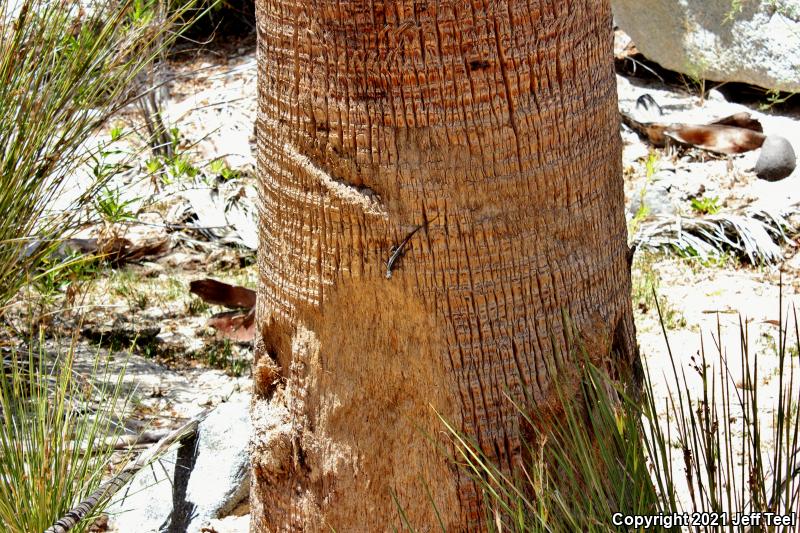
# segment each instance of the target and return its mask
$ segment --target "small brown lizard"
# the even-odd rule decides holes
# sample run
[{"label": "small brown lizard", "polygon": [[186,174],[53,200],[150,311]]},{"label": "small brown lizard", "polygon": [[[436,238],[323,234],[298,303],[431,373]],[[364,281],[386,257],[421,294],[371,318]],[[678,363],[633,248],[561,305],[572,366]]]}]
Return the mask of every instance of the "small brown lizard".
[{"label": "small brown lizard", "polygon": [[391,279],[392,275],[392,270],[395,264],[404,253],[405,247],[410,240],[421,228],[426,227],[438,218],[438,214],[436,217],[417,226],[404,238],[398,246],[392,247],[392,253],[387,262],[386,279]]}]

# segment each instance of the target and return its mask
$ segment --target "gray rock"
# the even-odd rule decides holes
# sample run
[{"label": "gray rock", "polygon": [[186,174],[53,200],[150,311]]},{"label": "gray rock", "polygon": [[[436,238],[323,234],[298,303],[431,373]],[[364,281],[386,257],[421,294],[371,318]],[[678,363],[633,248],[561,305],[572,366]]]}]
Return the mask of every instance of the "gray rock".
[{"label": "gray rock", "polygon": [[198,533],[204,525],[217,518],[222,518],[247,497],[249,490],[249,395],[239,394],[226,403],[221,404],[200,423],[197,435],[193,438],[185,439],[180,446],[164,455],[159,462],[139,473],[128,488],[120,492],[107,510],[111,529],[120,533]]},{"label": "gray rock", "polygon": [[635,217],[639,212],[643,205],[646,206],[648,216],[667,216],[672,215],[678,212],[678,207],[673,198],[674,194],[673,185],[668,180],[655,180],[649,184],[643,183],[639,185],[633,193],[629,207],[629,213],[631,217]]},{"label": "gray rock", "polygon": [[740,2],[737,9],[731,0],[612,0],[615,20],[624,31],[630,35],[638,48],[644,55],[665,67],[695,77],[718,81],[738,81],[786,91],[800,91],[800,0],[787,0]]},{"label": "gray rock", "polygon": [[128,487],[119,492],[106,510],[109,516],[109,528],[120,533],[136,533],[167,532],[166,526],[173,509],[173,492],[172,483],[177,463],[177,449],[173,448],[161,457],[158,461],[138,473]]},{"label": "gray rock", "polygon": [[200,425],[199,451],[195,465],[187,487],[187,499],[205,512],[198,514],[198,520],[204,520],[226,516],[234,507],[249,495],[249,439],[250,435],[249,396],[241,395],[237,401],[220,404]]},{"label": "gray rock", "polygon": [[791,144],[786,138],[779,136],[767,136],[762,146],[760,154],[755,166],[755,172],[759,178],[769,181],[778,181],[787,177],[793,173],[796,167],[796,156]]},{"label": "gray rock", "polygon": [[[629,217],[635,217],[643,204],[647,207],[647,217],[667,217],[680,214],[689,208],[691,199],[705,195],[717,196],[720,192],[706,179],[706,172],[702,171],[700,166],[688,165],[682,168],[669,168],[660,169],[648,182],[644,181],[638,185],[632,193],[628,213]],[[664,161],[663,166],[669,167],[669,162]]]},{"label": "gray rock", "polygon": [[706,99],[713,102],[726,103],[727,101],[725,97],[722,92],[715,88],[710,90],[707,92]]}]

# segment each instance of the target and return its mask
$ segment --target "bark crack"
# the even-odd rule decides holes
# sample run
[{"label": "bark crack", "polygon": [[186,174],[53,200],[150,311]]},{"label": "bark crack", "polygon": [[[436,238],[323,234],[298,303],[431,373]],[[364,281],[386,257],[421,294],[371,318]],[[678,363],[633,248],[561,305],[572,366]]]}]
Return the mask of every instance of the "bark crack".
[{"label": "bark crack", "polygon": [[[505,100],[507,104],[509,117],[509,122],[515,137],[517,163],[519,172],[523,172],[523,168],[519,130],[516,119],[516,113],[513,95],[511,89],[510,77],[507,71],[506,60],[505,54],[501,43],[499,22],[497,13],[493,13],[493,18],[495,42],[498,56],[501,74],[505,90]],[[511,25],[511,15],[509,12],[509,25]],[[509,30],[513,35],[513,27]]]}]

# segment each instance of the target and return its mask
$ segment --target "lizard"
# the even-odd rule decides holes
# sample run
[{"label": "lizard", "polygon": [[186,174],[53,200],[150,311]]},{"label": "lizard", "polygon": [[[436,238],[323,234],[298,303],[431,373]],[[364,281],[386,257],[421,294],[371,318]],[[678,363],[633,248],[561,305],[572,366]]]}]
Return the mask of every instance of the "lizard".
[{"label": "lizard", "polygon": [[398,246],[392,247],[392,252],[387,262],[386,279],[391,279],[392,275],[392,270],[395,264],[404,253],[405,247],[411,239],[421,228],[426,227],[438,218],[438,214],[436,217],[417,226],[402,240]]}]

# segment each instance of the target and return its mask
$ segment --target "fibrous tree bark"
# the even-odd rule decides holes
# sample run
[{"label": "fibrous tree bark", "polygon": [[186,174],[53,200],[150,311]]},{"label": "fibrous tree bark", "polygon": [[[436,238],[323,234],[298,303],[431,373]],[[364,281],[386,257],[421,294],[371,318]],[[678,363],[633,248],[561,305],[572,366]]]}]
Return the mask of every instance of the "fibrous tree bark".
[{"label": "fibrous tree bark", "polygon": [[[612,20],[608,0],[257,0],[259,81],[258,150],[261,210],[255,378],[252,507],[252,531],[382,531],[402,526],[398,505],[417,528],[437,525],[436,509],[449,531],[481,530],[484,513],[477,487],[433,444],[446,442],[437,412],[470,436],[504,469],[512,472],[520,459],[526,434],[509,396],[547,402],[552,395],[547,365],[556,353],[569,354],[570,334],[561,318],[567,314],[593,360],[606,361],[612,352],[628,365],[637,358],[631,312],[616,92],[612,61]],[[408,237],[390,272],[386,265],[396,247]]]}]

